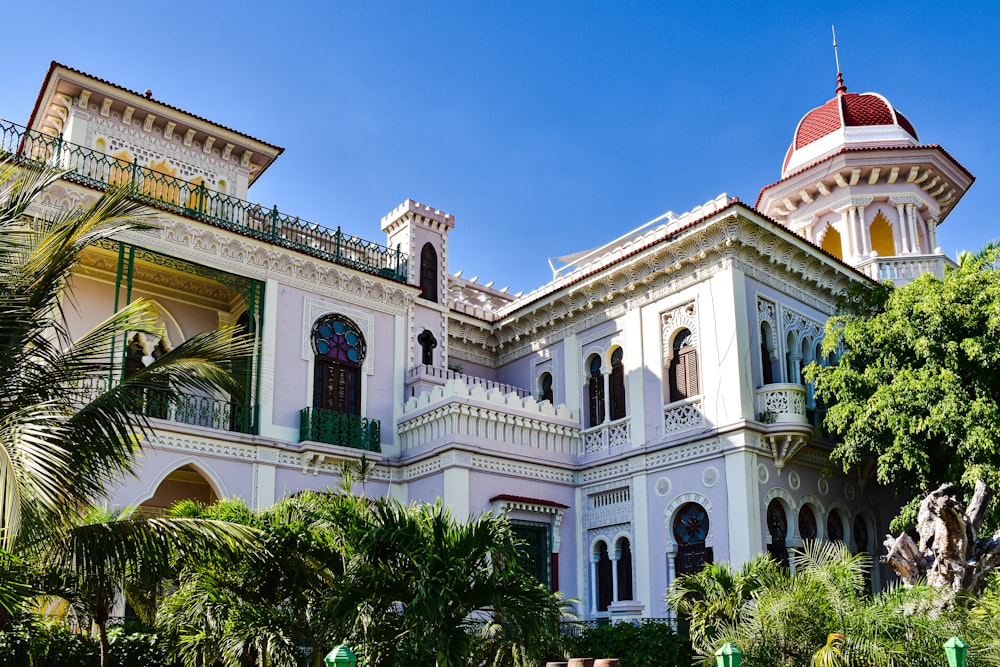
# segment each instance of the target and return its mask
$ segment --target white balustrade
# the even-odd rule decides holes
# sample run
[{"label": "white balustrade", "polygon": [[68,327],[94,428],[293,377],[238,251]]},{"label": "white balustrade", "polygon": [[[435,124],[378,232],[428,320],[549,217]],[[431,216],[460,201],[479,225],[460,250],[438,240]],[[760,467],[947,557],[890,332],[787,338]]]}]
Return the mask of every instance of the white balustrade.
[{"label": "white balustrade", "polygon": [[784,423],[809,425],[806,410],[806,389],[804,385],[788,383],[777,383],[765,385],[757,390],[757,403],[758,419],[765,423]]}]

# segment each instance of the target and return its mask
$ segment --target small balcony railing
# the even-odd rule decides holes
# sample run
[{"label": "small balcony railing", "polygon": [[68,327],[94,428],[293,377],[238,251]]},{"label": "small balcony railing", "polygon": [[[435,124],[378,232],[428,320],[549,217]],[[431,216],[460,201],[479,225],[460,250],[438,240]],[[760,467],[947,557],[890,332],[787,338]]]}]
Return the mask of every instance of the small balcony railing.
[{"label": "small balcony railing", "polygon": [[300,411],[300,441],[312,441],[375,452],[381,452],[380,425],[379,420],[329,410],[309,407]]},{"label": "small balcony railing", "polygon": [[237,233],[369,273],[406,282],[408,257],[399,248],[393,249],[335,230],[280,212],[276,206],[269,208],[206,188],[204,184],[186,181],[138,164],[137,159],[130,162],[62,140],[62,135],[54,137],[0,119],[0,154],[22,164],[53,164],[66,171],[65,178],[103,190],[109,187],[129,188],[131,197],[153,207],[189,217]]},{"label": "small balcony railing", "polygon": [[630,417],[625,418],[612,422],[607,422],[581,431],[582,455],[588,455],[611,451],[615,447],[631,445]]},{"label": "small balcony railing", "polygon": [[785,383],[766,384],[756,391],[758,420],[764,423],[808,425],[810,423],[806,412],[806,388],[803,384]]}]

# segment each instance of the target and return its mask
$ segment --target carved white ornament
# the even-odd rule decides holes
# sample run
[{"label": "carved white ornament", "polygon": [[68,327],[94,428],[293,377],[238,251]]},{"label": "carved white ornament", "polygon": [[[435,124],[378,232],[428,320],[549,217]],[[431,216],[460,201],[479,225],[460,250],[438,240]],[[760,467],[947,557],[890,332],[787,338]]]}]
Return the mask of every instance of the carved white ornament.
[{"label": "carved white ornament", "polygon": [[758,464],[757,471],[757,476],[759,484],[764,485],[769,481],[769,472],[764,464]]},{"label": "carved white ornament", "polygon": [[847,483],[844,490],[844,494],[848,501],[854,501],[856,494],[856,489],[852,483]]},{"label": "carved white ornament", "polygon": [[316,321],[326,314],[339,314],[349,318],[359,326],[367,346],[367,350],[363,364],[363,370],[368,375],[374,375],[375,341],[375,334],[374,316],[369,312],[361,311],[327,299],[306,295],[304,298],[303,311],[301,349],[302,359],[307,361],[314,359],[315,355],[312,345],[312,328]]},{"label": "carved white ornament", "polygon": [[821,477],[818,482],[817,487],[820,494],[824,496],[828,495],[829,491],[829,483],[826,478]]},{"label": "carved white ornament", "polygon": [[670,480],[666,477],[662,477],[657,480],[655,487],[656,492],[658,496],[663,497],[667,496],[670,492],[672,487]]},{"label": "carved white ornament", "polygon": [[710,488],[714,486],[717,482],[719,477],[719,472],[717,468],[713,467],[708,467],[702,471],[702,483],[705,487]]},{"label": "carved white ornament", "polygon": [[789,477],[788,479],[790,488],[793,490],[798,490],[801,484],[800,475],[795,471],[789,472]]},{"label": "carved white ornament", "polygon": [[692,301],[665,312],[661,315],[662,333],[662,345],[664,365],[669,365],[673,354],[673,338],[678,331],[687,328],[691,333],[690,345],[697,347],[699,342],[699,330],[697,316],[696,302]]},{"label": "carved white ornament", "polygon": [[693,428],[704,426],[704,418],[701,398],[687,402],[671,404],[664,408],[664,435]]}]

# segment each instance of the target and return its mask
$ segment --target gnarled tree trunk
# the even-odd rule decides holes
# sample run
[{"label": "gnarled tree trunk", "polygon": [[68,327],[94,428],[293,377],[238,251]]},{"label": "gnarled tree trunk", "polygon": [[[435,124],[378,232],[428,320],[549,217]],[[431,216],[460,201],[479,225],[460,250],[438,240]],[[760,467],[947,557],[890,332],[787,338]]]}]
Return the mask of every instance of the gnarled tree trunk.
[{"label": "gnarled tree trunk", "polygon": [[887,534],[884,544],[889,552],[879,560],[894,569],[908,587],[924,577],[930,585],[980,596],[986,584],[986,577],[992,569],[1000,564],[1000,531],[988,538],[980,538],[978,534],[994,491],[980,480],[977,484],[967,510],[962,510],[959,489],[953,484],[944,484],[921,501],[916,528],[919,540],[915,542],[906,532],[895,538]]}]

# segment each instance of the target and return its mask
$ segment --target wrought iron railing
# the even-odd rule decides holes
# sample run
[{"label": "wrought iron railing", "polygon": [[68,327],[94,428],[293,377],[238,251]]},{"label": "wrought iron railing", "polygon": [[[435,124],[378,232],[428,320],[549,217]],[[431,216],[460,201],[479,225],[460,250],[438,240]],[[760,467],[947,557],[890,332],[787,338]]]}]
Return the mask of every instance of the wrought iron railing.
[{"label": "wrought iron railing", "polygon": [[130,189],[132,198],[150,206],[196,219],[231,231],[362,271],[400,281],[406,281],[408,256],[398,247],[394,249],[335,230],[280,212],[276,206],[269,208],[209,189],[202,183],[188,181],[139,165],[135,158],[131,162],[62,140],[62,135],[55,137],[0,119],[0,154],[23,164],[52,164],[65,171],[67,179],[98,188],[118,187]]},{"label": "wrought iron railing", "polygon": [[[172,398],[170,393],[148,388],[144,389],[137,388],[134,395],[140,412],[147,417],[172,421],[177,423],[247,434],[256,434],[258,426],[258,409],[256,404],[248,404],[202,395],[172,392]],[[75,400],[82,403],[93,399],[112,385],[107,377],[94,377],[78,387]]]},{"label": "wrought iron railing", "polygon": [[177,423],[247,434],[256,433],[255,408],[234,401],[193,394],[175,394],[172,399],[166,393],[148,389],[144,402],[146,417],[165,419]]},{"label": "wrought iron railing", "polygon": [[313,441],[375,452],[381,452],[380,425],[379,420],[318,408],[306,408],[300,411],[300,441]]}]

